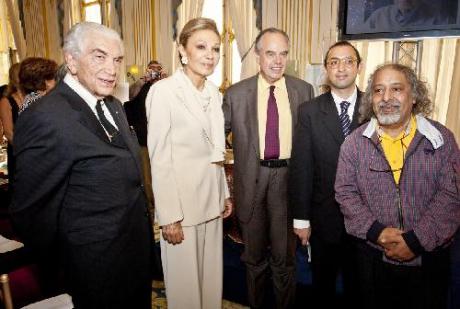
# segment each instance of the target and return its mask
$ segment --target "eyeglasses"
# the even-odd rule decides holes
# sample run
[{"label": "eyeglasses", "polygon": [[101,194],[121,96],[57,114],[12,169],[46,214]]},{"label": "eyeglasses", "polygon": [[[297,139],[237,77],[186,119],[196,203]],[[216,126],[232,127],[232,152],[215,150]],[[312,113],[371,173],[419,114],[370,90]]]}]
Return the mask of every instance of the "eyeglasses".
[{"label": "eyeglasses", "polygon": [[353,67],[355,62],[357,62],[357,59],[351,58],[341,58],[343,59],[336,58],[332,58],[326,62],[327,66],[334,69],[338,67],[339,67],[340,64],[343,64],[346,68],[350,68]]}]

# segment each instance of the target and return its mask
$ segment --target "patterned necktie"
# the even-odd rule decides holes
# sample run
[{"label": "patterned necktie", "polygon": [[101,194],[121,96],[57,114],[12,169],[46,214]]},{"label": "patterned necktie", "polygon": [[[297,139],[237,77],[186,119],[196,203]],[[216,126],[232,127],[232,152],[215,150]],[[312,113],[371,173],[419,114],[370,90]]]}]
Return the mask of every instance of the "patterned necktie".
[{"label": "patterned necktie", "polygon": [[339,117],[340,122],[344,136],[346,137],[350,134],[351,128],[350,129],[351,123],[350,118],[348,114],[348,109],[350,105],[350,103],[346,101],[342,101],[340,104],[341,110]]},{"label": "patterned necktie", "polygon": [[101,103],[103,102],[102,100],[98,100],[96,105],[96,109],[98,116],[100,122],[106,131],[109,137],[109,140],[112,140],[114,136],[118,134],[118,130],[109,122],[104,113]]},{"label": "patterned necktie", "polygon": [[266,125],[265,142],[264,159],[267,160],[274,159],[278,159],[280,154],[279,133],[279,118],[277,106],[275,97],[274,92],[275,86],[270,86],[270,90],[269,95],[267,107],[267,118]]}]

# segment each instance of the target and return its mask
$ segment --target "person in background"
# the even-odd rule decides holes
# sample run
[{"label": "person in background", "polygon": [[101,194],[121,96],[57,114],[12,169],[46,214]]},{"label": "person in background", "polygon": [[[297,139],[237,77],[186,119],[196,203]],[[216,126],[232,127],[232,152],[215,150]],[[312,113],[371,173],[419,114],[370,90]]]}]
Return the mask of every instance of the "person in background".
[{"label": "person in background", "polygon": [[[129,88],[129,99],[132,100],[140,94],[141,90],[150,85],[156,81],[167,77],[167,73],[159,62],[155,60],[153,60],[148,63],[144,76],[140,78],[132,84]],[[133,78],[135,78],[131,75],[128,75]],[[146,95],[146,93],[142,95]]]},{"label": "person in background", "polygon": [[[149,207],[152,214],[154,213],[154,198],[152,188],[151,166],[147,146],[147,130],[146,103],[146,97],[152,85],[162,79],[168,77],[162,66],[158,61],[152,60],[149,64],[143,79],[144,82],[139,92],[132,100],[125,102],[124,107],[128,123],[137,136],[138,141],[141,149],[141,155],[143,176],[145,184],[145,191]],[[160,256],[154,260],[159,263],[154,266],[154,276],[161,277],[162,270]],[[154,253],[158,255],[156,249]]]},{"label": "person in background", "polygon": [[122,40],[117,32],[100,24],[89,22],[82,22],[72,27],[65,38],[63,49],[68,72],[63,81],[51,92],[25,110],[19,117],[15,128],[14,149],[17,161],[16,184],[10,209],[14,225],[26,247],[30,248],[38,258],[64,270],[66,292],[70,294],[75,308],[151,308],[151,267],[153,262],[152,249],[153,239],[150,216],[145,197],[138,142],[130,130],[121,103],[112,96],[123,61],[124,50]]},{"label": "person in background", "polygon": [[222,99],[217,87],[206,78],[213,73],[220,57],[221,38],[214,21],[206,18],[196,18],[187,22],[179,37],[178,48],[182,65],[173,75],[154,84],[151,88],[146,101],[146,108],[148,123],[148,134],[147,141],[151,164],[156,216],[162,231],[160,242],[168,308],[176,309],[189,308],[193,309],[222,308],[223,269],[223,219],[231,214],[232,208],[223,165],[225,150],[224,122],[222,110]]},{"label": "person in background", "polygon": [[9,185],[8,187],[11,194],[14,184],[15,159],[13,153],[13,139],[14,125],[16,122],[19,112],[19,110],[22,105],[24,100],[24,96],[20,86],[19,76],[20,64],[16,63],[11,66],[9,70],[9,82],[3,97],[0,100],[0,119],[3,125],[3,132],[8,142],[7,154],[8,158],[8,177]]},{"label": "person in background", "polygon": [[145,105],[147,95],[152,85],[158,81],[162,79],[168,77],[162,66],[158,61],[153,60],[149,63],[148,68],[145,75],[143,79],[145,82],[136,96],[131,100],[125,103],[124,107],[129,124],[133,127],[137,135],[139,143],[142,147],[147,147],[147,123]]},{"label": "person in background", "polygon": [[460,157],[460,152],[453,135],[446,127],[427,118],[433,107],[425,83],[419,80],[411,68],[398,64],[387,64],[378,67],[371,77],[360,107],[361,119],[371,119],[348,136],[341,147],[335,185],[336,197],[343,214],[347,232],[355,237],[358,291],[361,308],[392,308],[421,309],[446,308],[449,277],[451,243],[460,222],[460,202],[454,163]]},{"label": "person in background", "polygon": [[289,160],[291,155],[292,132],[297,122],[298,108],[300,104],[311,99],[313,95],[313,87],[304,81],[284,74],[289,51],[289,38],[284,31],[274,28],[269,28],[260,32],[255,41],[256,59],[260,67],[259,74],[233,85],[226,91],[223,104],[226,133],[232,132],[234,156],[234,191],[236,211],[242,230],[243,241],[245,245],[242,258],[247,268],[247,281],[249,304],[255,308],[265,308],[270,305],[267,296],[267,285],[272,281],[276,308],[287,308],[294,304],[296,283],[295,268],[295,237],[292,224],[292,215],[288,205],[288,193],[287,189]]},{"label": "person in background", "polygon": [[51,90],[56,84],[55,78],[58,67],[55,61],[48,59],[36,57],[30,57],[22,61],[19,72],[19,76],[20,86],[25,96],[22,104],[19,109],[19,115],[27,109],[32,104]]},{"label": "person in background", "polygon": [[334,187],[337,163],[341,144],[345,139],[358,125],[360,99],[362,95],[355,83],[357,75],[362,67],[361,58],[355,47],[345,40],[332,45],[326,53],[324,63],[330,90],[308,102],[301,105],[299,109],[299,119],[294,136],[290,167],[289,194],[294,220],[294,231],[304,246],[311,243],[312,279],[315,302],[317,308],[335,308],[339,306],[336,295],[336,282],[340,272],[342,275],[346,307],[353,307],[353,262],[351,241],[345,231],[343,216],[335,199]]},{"label": "person in background", "polygon": [[143,79],[145,82],[137,95],[131,100],[125,103],[124,107],[129,125],[133,128],[137,136],[137,138],[141,147],[141,154],[143,166],[143,174],[146,187],[146,192],[150,208],[153,212],[154,200],[152,188],[151,168],[150,163],[147,146],[147,132],[146,101],[147,94],[154,83],[162,79],[167,77],[167,75],[158,61],[152,60],[149,64]]}]

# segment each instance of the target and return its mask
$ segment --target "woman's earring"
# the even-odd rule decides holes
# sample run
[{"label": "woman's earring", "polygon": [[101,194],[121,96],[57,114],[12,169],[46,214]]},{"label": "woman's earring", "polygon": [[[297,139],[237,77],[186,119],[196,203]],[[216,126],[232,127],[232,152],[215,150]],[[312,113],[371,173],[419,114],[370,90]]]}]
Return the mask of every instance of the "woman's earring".
[{"label": "woman's earring", "polygon": [[181,62],[183,65],[187,65],[188,64],[188,60],[187,56],[182,56],[181,58]]}]

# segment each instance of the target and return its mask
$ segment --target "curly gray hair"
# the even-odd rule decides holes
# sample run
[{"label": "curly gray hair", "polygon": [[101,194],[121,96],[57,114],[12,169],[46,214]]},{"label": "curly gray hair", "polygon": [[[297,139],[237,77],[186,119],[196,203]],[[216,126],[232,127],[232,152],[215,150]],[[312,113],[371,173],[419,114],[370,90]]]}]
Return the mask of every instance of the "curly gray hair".
[{"label": "curly gray hair", "polygon": [[361,123],[369,120],[375,116],[373,108],[373,100],[372,102],[374,83],[375,77],[377,73],[385,69],[391,69],[403,73],[411,87],[412,95],[415,100],[415,104],[412,111],[415,114],[421,114],[428,117],[432,112],[433,108],[433,103],[429,97],[428,90],[426,83],[418,78],[413,69],[404,65],[393,63],[389,63],[378,66],[369,79],[365,94],[362,98],[359,110]]}]

